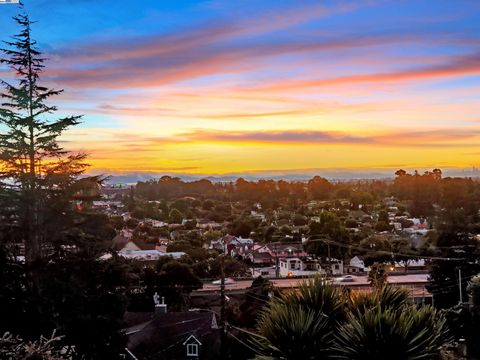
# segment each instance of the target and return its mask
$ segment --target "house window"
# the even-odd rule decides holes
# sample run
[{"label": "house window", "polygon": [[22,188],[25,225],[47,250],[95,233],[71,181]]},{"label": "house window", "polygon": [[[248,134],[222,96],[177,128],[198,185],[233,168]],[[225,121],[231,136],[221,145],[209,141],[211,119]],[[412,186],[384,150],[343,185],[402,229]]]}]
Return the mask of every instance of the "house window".
[{"label": "house window", "polygon": [[198,344],[187,344],[187,356],[198,356]]}]

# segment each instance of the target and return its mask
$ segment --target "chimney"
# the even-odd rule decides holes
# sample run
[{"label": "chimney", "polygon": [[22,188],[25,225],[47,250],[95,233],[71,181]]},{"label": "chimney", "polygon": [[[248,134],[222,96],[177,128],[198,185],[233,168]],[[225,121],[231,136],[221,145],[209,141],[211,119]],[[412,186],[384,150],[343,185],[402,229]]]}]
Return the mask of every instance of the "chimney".
[{"label": "chimney", "polygon": [[163,295],[162,297],[162,303],[160,304],[156,304],[155,307],[155,315],[166,314],[167,312],[167,304],[165,304],[165,301]]}]

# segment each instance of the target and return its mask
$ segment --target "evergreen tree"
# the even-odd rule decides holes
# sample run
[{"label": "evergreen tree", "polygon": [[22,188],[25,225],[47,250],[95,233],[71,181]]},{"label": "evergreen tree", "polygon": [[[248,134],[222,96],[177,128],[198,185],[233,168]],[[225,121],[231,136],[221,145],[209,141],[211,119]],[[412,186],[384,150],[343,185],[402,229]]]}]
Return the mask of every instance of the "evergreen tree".
[{"label": "evergreen tree", "polygon": [[[82,206],[80,211],[74,206],[76,202],[87,202],[98,196],[101,179],[97,177],[79,177],[87,167],[84,154],[69,153],[59,145],[59,137],[68,129],[80,121],[80,116],[54,117],[58,107],[50,104],[50,100],[62,92],[42,85],[40,79],[45,60],[31,36],[31,20],[24,14],[13,18],[21,28],[20,33],[7,42],[1,61],[13,70],[16,79],[0,82],[5,90],[1,93],[0,114],[1,129],[0,138],[0,319],[0,333],[9,332],[28,341],[52,333],[56,328],[62,337],[61,344],[75,350],[69,358],[76,359],[121,358],[125,344],[120,332],[126,300],[124,294],[129,283],[128,267],[116,256],[106,262],[97,260],[105,242],[111,240],[115,233],[109,225],[106,217]],[[16,247],[11,243],[25,245],[25,263],[18,260],[20,246]]]},{"label": "evergreen tree", "polygon": [[9,81],[0,80],[4,90],[1,94],[3,100],[0,105],[0,122],[5,130],[0,135],[0,174],[2,198],[15,215],[4,215],[4,220],[9,220],[9,233],[4,240],[13,240],[14,230],[17,230],[17,240],[24,242],[26,263],[30,265],[41,259],[48,235],[52,234],[52,230],[59,230],[57,226],[65,217],[65,208],[70,205],[69,200],[80,191],[86,180],[78,182],[77,178],[86,169],[85,154],[74,154],[67,151],[60,146],[58,139],[67,129],[79,123],[80,116],[54,117],[57,107],[49,103],[50,99],[60,94],[62,90],[51,89],[41,84],[40,78],[46,60],[37,48],[36,42],[31,36],[31,27],[32,23],[26,13],[13,17],[21,28],[20,33],[12,37],[11,41],[4,42],[7,47],[1,50],[5,56],[0,61],[15,72],[16,80]]}]

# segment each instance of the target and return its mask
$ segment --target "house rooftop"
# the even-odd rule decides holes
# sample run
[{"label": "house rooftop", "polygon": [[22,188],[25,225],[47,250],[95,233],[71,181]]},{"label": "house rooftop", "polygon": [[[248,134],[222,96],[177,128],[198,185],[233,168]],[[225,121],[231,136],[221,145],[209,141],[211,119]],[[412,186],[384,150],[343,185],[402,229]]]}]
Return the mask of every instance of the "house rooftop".
[{"label": "house rooftop", "polygon": [[213,318],[215,315],[209,312],[201,312],[193,311],[191,312],[174,312],[156,315],[136,332],[132,333],[128,336],[127,348],[139,359],[169,359],[168,350],[175,346],[182,345],[189,337],[193,336],[201,341],[207,337],[211,337],[218,338],[219,332],[212,325],[214,322]]}]

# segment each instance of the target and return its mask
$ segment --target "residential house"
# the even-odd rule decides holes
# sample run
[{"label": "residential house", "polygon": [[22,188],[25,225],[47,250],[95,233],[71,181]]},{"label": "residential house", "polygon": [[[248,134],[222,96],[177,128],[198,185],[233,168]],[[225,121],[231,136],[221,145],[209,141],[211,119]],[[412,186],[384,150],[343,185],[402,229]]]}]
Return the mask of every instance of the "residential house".
[{"label": "residential house", "polygon": [[283,258],[279,260],[279,273],[281,277],[293,277],[310,276],[321,272],[321,268],[319,262],[311,258],[289,257],[287,258]]},{"label": "residential house", "polygon": [[220,231],[223,229],[223,225],[219,223],[210,221],[208,222],[201,222],[197,224],[197,227],[203,230],[213,230]]},{"label": "residential house", "polygon": [[427,269],[427,264],[425,260],[426,259],[411,259],[407,260],[398,262],[395,262],[394,271],[399,273],[404,272],[404,273],[413,272],[425,272],[429,269]]},{"label": "residential house", "polygon": [[[304,250],[303,246],[301,242],[292,242],[288,243],[278,242],[273,242],[275,243],[270,243],[266,245],[266,250],[272,255],[274,259],[278,258],[295,257],[307,256],[308,255]],[[264,250],[259,250],[260,252]]]},{"label": "residential house", "polygon": [[321,266],[327,269],[330,264],[331,270],[331,274],[335,276],[342,275],[343,275],[345,270],[343,260],[340,260],[332,258],[329,263],[325,264],[325,263]]},{"label": "residential house", "polygon": [[198,311],[178,312],[167,312],[166,305],[162,304],[156,306],[156,313],[127,313],[124,318],[125,327],[124,331],[127,337],[127,359],[134,360],[140,360],[155,359],[159,360],[196,359],[218,359],[220,355],[220,342],[221,330],[218,326],[216,317],[214,313]]},{"label": "residential house", "polygon": [[[333,275],[342,275],[344,270],[343,265],[343,261],[335,259],[331,259],[329,263],[321,263],[320,260],[312,257],[291,257],[289,258],[284,258],[279,260],[279,273],[281,277],[290,277],[309,276],[317,274],[325,275],[329,273]],[[331,267],[331,272],[327,271],[329,266]]]},{"label": "residential house", "polygon": [[170,225],[166,222],[160,221],[161,220],[149,219],[145,219],[144,222],[145,224],[149,225],[154,228],[160,228],[169,226]]},{"label": "residential house", "polygon": [[211,249],[216,250],[222,253],[225,251],[225,247],[223,239],[219,239],[217,240],[212,240],[208,248]]},{"label": "residential house", "polygon": [[275,267],[270,266],[268,267],[261,267],[257,268],[257,267],[251,269],[252,273],[252,277],[255,278],[261,276],[264,278],[275,278],[276,276],[276,271]]},{"label": "residential house", "polygon": [[112,247],[117,251],[129,251],[150,250],[154,250],[156,245],[157,244],[151,243],[146,243],[139,239],[133,239],[131,231],[127,230],[123,230],[112,239]]},{"label": "residential house", "polygon": [[364,274],[368,273],[369,269],[369,268],[365,266],[364,262],[360,257],[356,256],[354,256],[354,257],[350,259],[350,261],[348,265],[344,266],[344,272],[348,274]]},{"label": "residential house", "polygon": [[247,252],[253,248],[254,241],[252,239],[239,237],[235,237],[229,241],[226,245],[226,250],[229,255],[233,257],[234,256],[241,256],[243,257]]},{"label": "residential house", "polygon": [[106,210],[110,208],[110,206],[109,202],[100,200],[95,200],[97,201],[92,201],[92,209],[101,210]]},{"label": "residential house", "polygon": [[263,267],[272,266],[275,262],[275,261],[272,255],[268,252],[261,252],[255,251],[255,253],[254,254],[253,250],[249,250],[244,254],[244,259],[248,259],[252,264],[253,267]]}]

